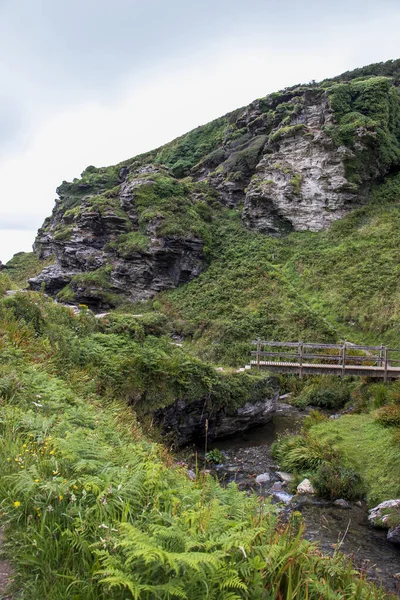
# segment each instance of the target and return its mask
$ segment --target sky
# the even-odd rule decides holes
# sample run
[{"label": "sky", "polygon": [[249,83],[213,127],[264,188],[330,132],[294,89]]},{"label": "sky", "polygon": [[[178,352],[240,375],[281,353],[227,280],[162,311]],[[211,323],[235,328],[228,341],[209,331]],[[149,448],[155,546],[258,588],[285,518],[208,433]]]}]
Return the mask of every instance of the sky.
[{"label": "sky", "polygon": [[0,260],[5,262],[17,251],[30,251],[37,229],[52,210],[58,184],[78,176],[88,165],[103,166],[116,163],[161,145],[198,126],[269,93],[290,85],[323,79],[366,64],[400,57],[400,0],[284,0],[24,0],[0,0]]}]

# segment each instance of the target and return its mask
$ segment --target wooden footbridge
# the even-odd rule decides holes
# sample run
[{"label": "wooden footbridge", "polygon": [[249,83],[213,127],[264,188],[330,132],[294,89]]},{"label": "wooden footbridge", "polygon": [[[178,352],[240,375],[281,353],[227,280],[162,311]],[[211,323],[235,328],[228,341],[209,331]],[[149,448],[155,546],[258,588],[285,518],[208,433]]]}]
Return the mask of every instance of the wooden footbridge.
[{"label": "wooden footbridge", "polygon": [[262,368],[274,372],[297,374],[301,377],[314,374],[337,375],[343,378],[347,376],[364,376],[376,378],[381,378],[385,381],[395,378],[400,378],[400,349],[389,348],[383,345],[379,346],[371,346],[357,345],[346,341],[340,344],[333,344],[294,342],[285,342],[263,341],[259,339],[253,342],[257,349],[252,352],[251,367]]}]

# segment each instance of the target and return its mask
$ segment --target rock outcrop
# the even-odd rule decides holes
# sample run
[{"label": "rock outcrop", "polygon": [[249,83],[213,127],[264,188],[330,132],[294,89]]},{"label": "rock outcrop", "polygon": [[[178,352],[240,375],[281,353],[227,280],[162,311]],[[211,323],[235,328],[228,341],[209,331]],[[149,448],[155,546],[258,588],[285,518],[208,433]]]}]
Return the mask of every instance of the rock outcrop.
[{"label": "rock outcrop", "polygon": [[397,69],[394,63],[383,70],[375,65],[377,77],[369,75],[353,80],[350,73],[334,80],[293,87],[257,100],[245,107],[201,127],[154,151],[109,168],[88,167],[73,183],[64,182],[57,190],[59,195],[52,216],[45,221],[35,242],[35,250],[42,259],[54,254],[56,262],[30,281],[32,289],[42,288],[64,300],[80,302],[101,308],[115,304],[121,299],[132,301],[148,299],[160,291],[179,285],[199,275],[206,266],[207,247],[212,239],[211,221],[218,218],[218,205],[240,210],[246,227],[268,234],[281,234],[291,231],[319,231],[325,229],[352,209],[364,202],[371,184],[400,165],[400,117]]},{"label": "rock outcrop", "polygon": [[226,436],[268,423],[274,415],[279,395],[279,390],[275,382],[275,391],[267,398],[253,403],[249,402],[235,410],[228,410],[224,408],[208,407],[206,401],[195,401],[189,403],[183,400],[178,400],[165,408],[157,410],[154,417],[155,424],[159,426],[164,433],[171,435],[178,445],[183,445],[193,441],[203,439],[207,436],[209,440]]},{"label": "rock outcrop", "polygon": [[[311,90],[304,94],[300,111],[294,114],[288,126],[278,128],[272,132],[269,143],[266,148],[247,189],[244,203],[243,220],[248,227],[266,233],[276,233],[293,230],[300,231],[308,230],[317,231],[327,228],[334,221],[341,218],[364,197],[359,188],[346,179],[344,160],[350,151],[343,147],[336,148],[332,139],[324,132],[324,128],[332,124],[333,114],[327,93],[321,95],[320,90]],[[295,96],[289,101],[294,107],[299,106],[299,96]]]},{"label": "rock outcrop", "polygon": [[114,197],[107,198],[97,195],[84,195],[78,204],[70,209],[71,197],[60,189],[60,199],[57,203],[52,216],[39,231],[35,244],[35,250],[42,259],[54,255],[57,263],[44,269],[39,275],[29,281],[31,288],[36,289],[43,287],[48,293],[55,295],[66,288],[66,300],[69,292],[75,301],[100,308],[115,304],[121,296],[128,301],[146,300],[162,290],[174,287],[199,275],[204,267],[204,239],[191,232],[181,235],[158,235],[158,228],[163,218],[157,213],[143,228],[143,234],[139,230],[140,216],[135,207],[135,196],[142,187],[152,188],[156,184],[152,176],[160,177],[161,171],[155,168],[144,168],[133,174],[130,180],[123,182]]}]

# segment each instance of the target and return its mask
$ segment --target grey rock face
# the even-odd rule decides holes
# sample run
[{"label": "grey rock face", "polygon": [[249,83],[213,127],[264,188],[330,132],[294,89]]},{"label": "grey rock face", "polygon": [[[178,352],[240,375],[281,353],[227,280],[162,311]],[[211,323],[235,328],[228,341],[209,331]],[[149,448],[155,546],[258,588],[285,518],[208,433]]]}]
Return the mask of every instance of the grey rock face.
[{"label": "grey rock face", "polygon": [[334,221],[341,218],[360,201],[360,190],[348,182],[345,175],[344,158],[350,151],[342,147],[339,151],[322,128],[332,122],[332,113],[327,96],[311,92],[304,96],[304,106],[301,112],[293,118],[289,126],[273,131],[263,156],[259,163],[247,189],[243,213],[243,220],[247,227],[266,233],[276,233],[293,230],[300,231],[308,230],[317,231],[327,228]]},{"label": "grey rock face", "polygon": [[142,177],[158,171],[151,166],[142,168],[134,179],[122,183],[119,194],[120,212],[112,207],[91,211],[93,196],[83,198],[75,216],[65,209],[61,201],[57,201],[52,217],[39,232],[34,249],[42,259],[54,254],[56,261],[55,265],[46,268],[36,277],[29,280],[30,288],[37,290],[43,287],[48,294],[55,295],[70,283],[75,295],[75,301],[99,308],[109,306],[103,295],[104,281],[99,286],[95,280],[91,281],[84,277],[80,280],[80,275],[107,268],[107,291],[131,301],[146,300],[162,290],[175,287],[199,275],[204,267],[203,240],[194,236],[157,237],[155,221],[149,224],[147,230],[149,241],[148,248],[129,251],[122,256],[112,245],[120,235],[138,230],[138,215],[135,209],[135,191],[141,186],[154,184],[153,180]]},{"label": "grey rock face", "polygon": [[263,400],[253,403],[249,402],[242,407],[230,412],[223,408],[219,409],[206,408],[204,400],[187,403],[183,399],[155,412],[154,421],[166,434],[171,434],[180,446],[204,437],[206,432],[206,421],[208,421],[208,438],[213,439],[226,436],[243,431],[255,426],[262,425],[270,421],[275,413],[279,392],[277,388],[272,396]]}]

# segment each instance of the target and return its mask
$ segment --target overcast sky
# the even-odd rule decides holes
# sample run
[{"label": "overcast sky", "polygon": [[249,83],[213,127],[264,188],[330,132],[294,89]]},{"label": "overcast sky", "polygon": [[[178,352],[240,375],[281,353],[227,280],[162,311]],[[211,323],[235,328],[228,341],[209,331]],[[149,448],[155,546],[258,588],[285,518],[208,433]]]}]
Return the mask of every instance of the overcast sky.
[{"label": "overcast sky", "polygon": [[400,57],[400,0],[285,0],[17,0],[0,0],[0,259],[4,262],[19,250],[29,251],[37,229],[53,208],[56,187],[64,180],[70,180],[79,175],[88,164],[103,166],[115,163],[158,146],[191,129],[270,92],[293,84],[326,78],[358,66]]}]

